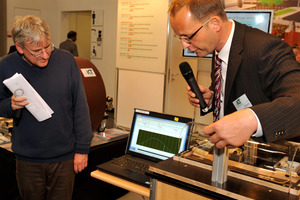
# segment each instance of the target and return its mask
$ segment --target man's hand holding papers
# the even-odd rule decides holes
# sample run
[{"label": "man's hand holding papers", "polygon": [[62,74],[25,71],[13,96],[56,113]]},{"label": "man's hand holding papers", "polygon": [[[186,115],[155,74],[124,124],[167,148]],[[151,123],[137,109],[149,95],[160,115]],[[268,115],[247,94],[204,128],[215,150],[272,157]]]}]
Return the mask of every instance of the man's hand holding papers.
[{"label": "man's hand holding papers", "polygon": [[22,75],[23,74],[16,73],[16,74],[12,76],[12,77],[5,80],[3,82],[14,95],[12,97],[12,109],[19,109],[24,107],[25,106],[32,115],[40,122],[45,120],[51,118],[53,113],[54,113],[52,110],[48,105]]}]

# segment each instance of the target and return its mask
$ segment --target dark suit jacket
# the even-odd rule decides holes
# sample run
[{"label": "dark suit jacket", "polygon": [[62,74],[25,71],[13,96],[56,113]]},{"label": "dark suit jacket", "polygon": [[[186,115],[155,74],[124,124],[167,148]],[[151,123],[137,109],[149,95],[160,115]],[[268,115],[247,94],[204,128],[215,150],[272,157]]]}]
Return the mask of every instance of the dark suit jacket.
[{"label": "dark suit jacket", "polygon": [[71,39],[68,39],[60,43],[59,48],[60,49],[62,49],[68,51],[74,56],[79,56],[78,53],[76,42],[75,44]]},{"label": "dark suit jacket", "polygon": [[[300,135],[300,65],[295,59],[293,55],[292,50],[287,43],[274,36],[239,23],[235,21],[235,30],[229,56],[225,90],[224,115],[237,111],[232,102],[245,93],[252,105],[251,109],[256,113],[261,123],[264,136],[263,138],[252,138],[261,142],[272,142],[281,139],[286,139]],[[211,89],[214,90],[214,64],[212,64],[212,82]]]}]

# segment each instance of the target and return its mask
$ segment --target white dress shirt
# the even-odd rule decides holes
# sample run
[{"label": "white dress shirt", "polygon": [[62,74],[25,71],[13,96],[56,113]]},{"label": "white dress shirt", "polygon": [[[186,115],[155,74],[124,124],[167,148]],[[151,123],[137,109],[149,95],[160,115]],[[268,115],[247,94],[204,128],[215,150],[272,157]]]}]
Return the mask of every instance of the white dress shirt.
[{"label": "white dress shirt", "polygon": [[[232,23],[232,27],[231,32],[227,41],[224,46],[221,50],[220,52],[216,52],[216,53],[222,61],[221,69],[222,77],[221,93],[220,98],[221,101],[219,118],[222,118],[224,115],[224,107],[225,91],[225,87],[227,71],[228,66],[229,52],[231,47],[233,36],[233,35],[235,28],[235,24],[233,20],[228,20]],[[261,125],[259,120],[257,116],[253,110],[252,109],[248,109],[250,110],[254,113],[257,120],[258,125],[256,133],[255,133],[251,136],[256,137],[261,137],[263,134]]]}]

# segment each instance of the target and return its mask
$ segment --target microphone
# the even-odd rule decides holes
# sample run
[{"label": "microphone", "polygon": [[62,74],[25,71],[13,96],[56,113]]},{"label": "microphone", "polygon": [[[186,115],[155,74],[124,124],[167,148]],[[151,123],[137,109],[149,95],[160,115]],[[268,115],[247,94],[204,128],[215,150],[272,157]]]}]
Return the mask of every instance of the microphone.
[{"label": "microphone", "polygon": [[15,112],[14,116],[15,120],[15,124],[17,127],[19,123],[22,115],[23,109],[22,107],[21,109],[17,109]]},{"label": "microphone", "polygon": [[179,66],[182,74],[185,79],[190,87],[191,87],[191,89],[195,94],[197,99],[199,99],[200,105],[201,108],[203,112],[207,112],[208,110],[208,108],[206,102],[205,102],[202,94],[198,85],[196,81],[192,70],[190,66],[187,62],[182,62]]},{"label": "microphone", "polygon": [[[15,110],[14,118],[15,120],[15,125],[18,126],[19,122],[20,122],[23,110],[23,108]],[[24,95],[24,93],[23,89],[17,89],[14,91],[14,95],[17,97],[20,97]]]}]

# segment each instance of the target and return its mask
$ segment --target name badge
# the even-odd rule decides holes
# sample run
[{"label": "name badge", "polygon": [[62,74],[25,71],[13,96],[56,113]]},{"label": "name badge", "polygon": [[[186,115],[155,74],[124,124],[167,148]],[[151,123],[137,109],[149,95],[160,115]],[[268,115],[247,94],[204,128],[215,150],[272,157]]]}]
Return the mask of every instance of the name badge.
[{"label": "name badge", "polygon": [[251,102],[249,100],[245,94],[244,94],[238,98],[234,101],[233,102],[234,105],[237,110],[242,110],[244,109],[252,106]]}]

